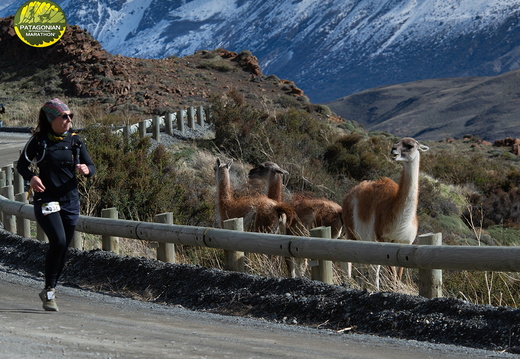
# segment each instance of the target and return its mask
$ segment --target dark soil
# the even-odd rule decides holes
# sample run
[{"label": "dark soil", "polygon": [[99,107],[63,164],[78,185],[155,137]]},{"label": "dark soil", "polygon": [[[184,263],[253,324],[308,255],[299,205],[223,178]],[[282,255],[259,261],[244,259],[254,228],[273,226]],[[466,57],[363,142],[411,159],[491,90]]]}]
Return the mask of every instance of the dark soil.
[{"label": "dark soil", "polygon": [[[371,293],[304,279],[270,278],[180,264],[169,264],[150,259],[125,257],[99,250],[85,251],[70,249],[67,266],[61,281],[64,285],[106,292],[121,296],[134,297],[168,305],[180,305],[189,309],[231,315],[260,318],[270,321],[336,330],[346,333],[351,332],[465,346],[520,354],[520,310],[511,308],[477,305],[451,298],[426,299],[422,297],[385,292]],[[8,267],[24,270],[33,275],[42,276],[46,244],[30,239],[26,239],[0,229],[0,263]]]}]

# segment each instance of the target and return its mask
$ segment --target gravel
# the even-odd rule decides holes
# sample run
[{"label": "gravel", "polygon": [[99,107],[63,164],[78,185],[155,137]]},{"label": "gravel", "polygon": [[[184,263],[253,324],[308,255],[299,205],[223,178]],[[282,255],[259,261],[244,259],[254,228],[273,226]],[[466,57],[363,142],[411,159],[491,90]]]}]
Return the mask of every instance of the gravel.
[{"label": "gravel", "polygon": [[[122,256],[100,250],[82,251],[71,248],[62,280],[64,286],[92,289],[167,305],[180,305],[188,309],[228,315],[257,318],[275,322],[335,330],[340,332],[368,334],[454,345],[520,354],[520,310],[507,307],[497,307],[473,304],[453,298],[426,299],[421,297],[387,292],[373,293],[304,279],[269,278],[190,265],[164,263],[151,259]],[[23,238],[0,228],[0,263],[12,269],[23,270],[32,275],[41,276],[47,245],[36,240]]]}]

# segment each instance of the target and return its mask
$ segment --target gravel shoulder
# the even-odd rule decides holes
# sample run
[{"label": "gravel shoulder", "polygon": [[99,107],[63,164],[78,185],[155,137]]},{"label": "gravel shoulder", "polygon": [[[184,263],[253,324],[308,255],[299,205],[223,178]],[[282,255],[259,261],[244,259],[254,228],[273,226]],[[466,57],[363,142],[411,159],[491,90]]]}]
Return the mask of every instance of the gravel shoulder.
[{"label": "gravel shoulder", "polygon": [[[427,299],[421,297],[392,293],[371,293],[304,279],[269,278],[190,265],[163,263],[152,259],[124,257],[100,250],[86,251],[70,249],[69,255],[62,282],[65,287],[90,289],[123,297],[136,298],[151,303],[170,306],[181,306],[190,310],[246,318],[254,318],[275,323],[322,329],[346,334],[368,334],[386,337],[416,340],[420,342],[450,344],[471,348],[495,351],[496,355],[520,354],[520,309],[475,305],[460,300],[447,298]],[[0,234],[0,264],[9,268],[22,270],[34,276],[41,276],[46,245],[35,240],[23,238],[1,229]]]}]

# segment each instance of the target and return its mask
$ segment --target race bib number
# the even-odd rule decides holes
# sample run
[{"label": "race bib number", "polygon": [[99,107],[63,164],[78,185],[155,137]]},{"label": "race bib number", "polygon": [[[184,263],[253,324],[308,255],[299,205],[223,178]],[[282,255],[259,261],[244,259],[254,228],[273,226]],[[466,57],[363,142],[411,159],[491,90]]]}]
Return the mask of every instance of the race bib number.
[{"label": "race bib number", "polygon": [[53,201],[54,202],[44,203],[42,205],[42,213],[43,215],[47,215],[52,213],[59,212],[61,208],[59,202]]}]

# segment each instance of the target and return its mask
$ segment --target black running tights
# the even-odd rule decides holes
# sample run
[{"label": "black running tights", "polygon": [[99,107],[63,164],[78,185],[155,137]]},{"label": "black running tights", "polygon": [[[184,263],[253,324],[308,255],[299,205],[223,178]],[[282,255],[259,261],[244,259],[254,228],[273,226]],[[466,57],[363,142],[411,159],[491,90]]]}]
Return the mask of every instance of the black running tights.
[{"label": "black running tights", "polygon": [[66,256],[68,247],[72,240],[77,222],[78,214],[68,212],[63,206],[61,211],[45,215],[41,214],[41,205],[35,204],[35,213],[37,221],[47,236],[49,241],[49,245],[46,257],[45,266],[45,284],[46,288],[55,288],[66,262]]}]

